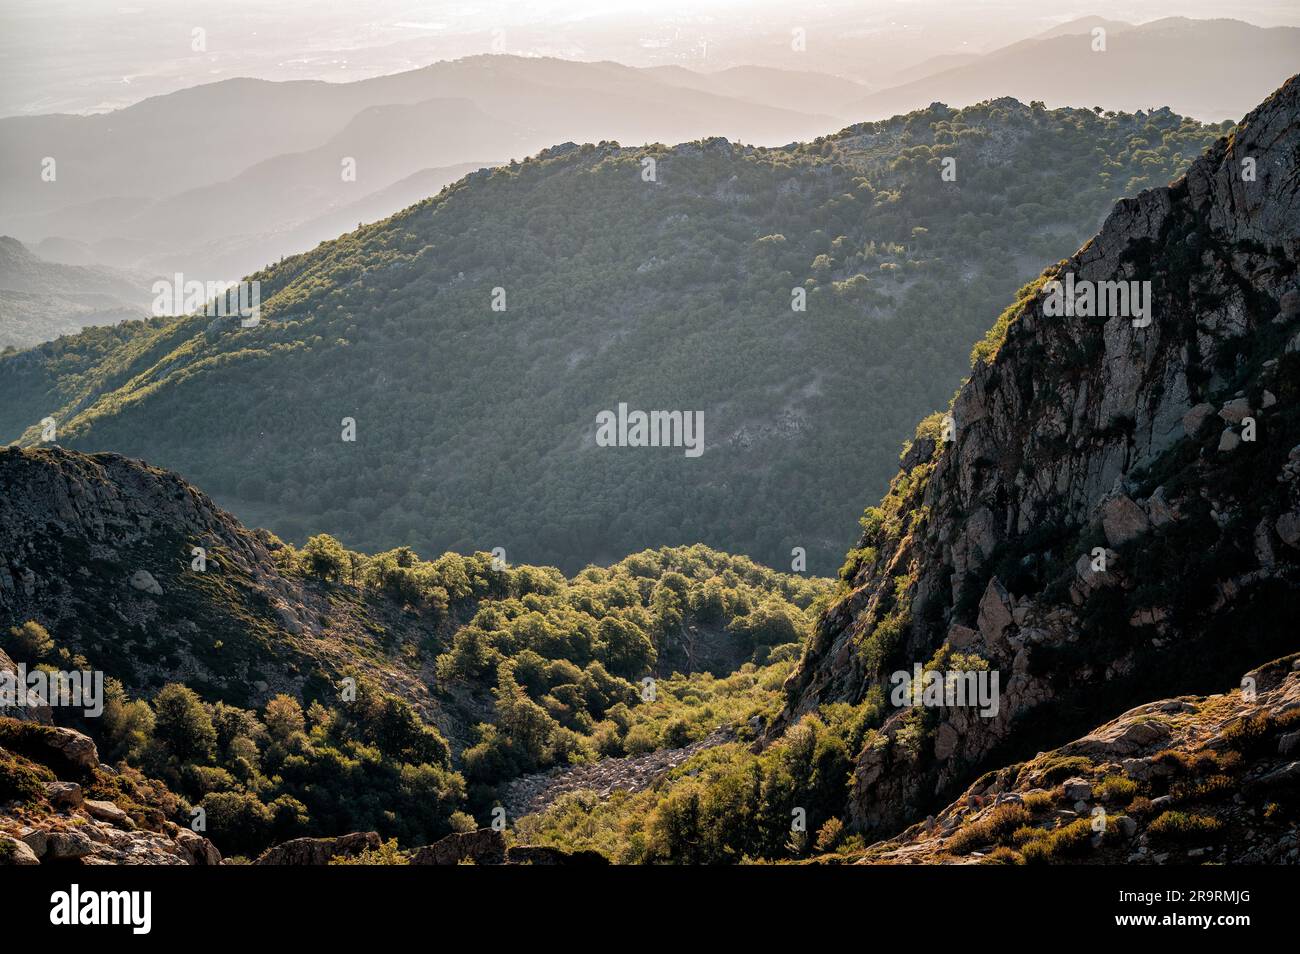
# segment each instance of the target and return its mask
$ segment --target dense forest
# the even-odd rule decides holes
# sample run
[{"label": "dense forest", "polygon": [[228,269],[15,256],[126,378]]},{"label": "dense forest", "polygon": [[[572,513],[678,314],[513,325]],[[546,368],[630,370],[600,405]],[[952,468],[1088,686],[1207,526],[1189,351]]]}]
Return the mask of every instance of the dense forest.
[{"label": "dense forest", "polygon": [[[367,552],[408,544],[426,552],[504,549],[511,559],[557,565],[567,573],[647,547],[701,542],[787,570],[803,549],[810,573],[832,574],[852,539],[861,501],[880,497],[914,420],[946,402],[967,368],[970,349],[1018,287],[1093,232],[1114,199],[1169,180],[1222,131],[1164,111],[1129,115],[1000,100],[961,110],[932,108],[775,150],[712,140],[676,146],[561,145],[527,161],[471,176],[412,208],[262,271],[260,326],[196,315],[97,329],[0,358],[0,439],[40,442],[42,419],[54,418],[59,444],[82,450],[113,450],[177,470],[243,517],[299,544],[319,530]],[[633,409],[703,412],[704,454],[693,459],[675,448],[597,447],[595,416],[623,402]]]}]

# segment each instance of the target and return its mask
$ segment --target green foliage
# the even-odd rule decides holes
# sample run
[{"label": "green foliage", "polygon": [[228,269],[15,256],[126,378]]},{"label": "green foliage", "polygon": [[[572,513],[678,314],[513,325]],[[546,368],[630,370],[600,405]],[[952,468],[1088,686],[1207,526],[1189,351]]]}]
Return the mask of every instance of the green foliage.
[{"label": "green foliage", "polygon": [[178,763],[205,762],[212,757],[216,742],[216,733],[209,713],[196,693],[184,685],[170,684],[159,692],[154,701],[154,737]]},{"label": "green foliage", "polygon": [[310,574],[322,580],[340,579],[349,568],[349,563],[346,552],[340,543],[328,534],[318,534],[309,539],[302,551],[303,568]]},{"label": "green foliage", "polygon": [[1089,819],[1081,818],[1025,842],[1019,848],[1025,864],[1058,863],[1077,857],[1087,851],[1091,843],[1093,835]]},{"label": "green foliage", "polygon": [[46,629],[35,621],[27,621],[20,626],[10,628],[4,647],[15,661],[34,664],[42,661],[54,651],[54,642]]},{"label": "green foliage", "polygon": [[54,780],[54,774],[42,766],[21,758],[10,752],[0,749],[0,803],[15,801],[31,804],[44,796],[44,782]]},{"label": "green foliage", "polygon": [[395,839],[390,839],[381,844],[378,848],[367,849],[354,856],[336,856],[330,859],[328,865],[364,865],[369,866],[380,865],[391,866],[409,865],[409,860],[401,851]]},{"label": "green foliage", "polygon": [[1128,803],[1138,792],[1138,786],[1133,780],[1121,775],[1108,775],[1093,787],[1093,796],[1095,800],[1119,803]]}]

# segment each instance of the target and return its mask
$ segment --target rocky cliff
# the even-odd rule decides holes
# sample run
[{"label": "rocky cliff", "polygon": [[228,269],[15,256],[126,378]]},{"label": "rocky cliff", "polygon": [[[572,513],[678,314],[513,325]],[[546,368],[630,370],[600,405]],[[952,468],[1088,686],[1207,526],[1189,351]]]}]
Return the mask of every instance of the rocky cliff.
[{"label": "rocky cliff", "polygon": [[[939,806],[986,767],[1065,742],[1096,724],[1162,694],[1228,689],[1239,672],[1298,647],[1286,608],[1297,598],[1300,531],[1300,310],[1300,77],[1292,79],[1170,185],[1118,203],[1095,238],[1026,288],[976,352],[973,369],[948,411],[919,430],[885,501],[864,516],[865,533],[843,573],[847,591],[824,618],[786,687],[789,703],[778,728],[828,702],[880,700],[893,672],[913,667],[996,671],[1002,679],[996,716],[968,708],[893,707],[857,758],[848,817],[860,831],[887,833]],[[1084,305],[1061,314],[1053,281],[1082,287],[1103,282],[1149,283],[1150,321],[1132,312],[1092,316]]]},{"label": "rocky cliff", "polygon": [[[309,684],[319,692],[344,669],[367,669],[377,637],[366,613],[349,603],[331,600],[276,564],[277,539],[262,531],[249,531],[204,494],[174,474],[115,454],[82,455],[55,447],[24,450],[0,447],[0,621],[36,620],[48,628],[58,644],[78,652],[134,690],[153,690],[168,681],[183,681],[206,696],[243,705],[263,701],[277,692],[300,694]],[[417,705],[427,704],[427,694],[414,678],[385,668],[385,676]]]}]

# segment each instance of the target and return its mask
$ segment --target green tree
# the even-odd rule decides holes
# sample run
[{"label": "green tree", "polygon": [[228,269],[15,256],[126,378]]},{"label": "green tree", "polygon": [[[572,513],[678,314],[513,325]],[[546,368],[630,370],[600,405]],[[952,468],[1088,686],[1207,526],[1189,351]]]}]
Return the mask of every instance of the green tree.
[{"label": "green tree", "polygon": [[34,621],[28,621],[19,626],[10,629],[7,644],[11,653],[19,662],[34,663],[42,661],[54,651],[54,642],[47,630],[40,624]]},{"label": "green tree", "polygon": [[302,552],[303,565],[306,572],[322,580],[342,580],[345,570],[352,572],[352,565],[347,552],[333,536],[323,533],[310,537]]},{"label": "green tree", "polygon": [[163,687],[154,699],[155,737],[180,764],[195,762],[208,762],[213,756],[217,737],[209,712],[195,692],[184,685],[172,683]]}]

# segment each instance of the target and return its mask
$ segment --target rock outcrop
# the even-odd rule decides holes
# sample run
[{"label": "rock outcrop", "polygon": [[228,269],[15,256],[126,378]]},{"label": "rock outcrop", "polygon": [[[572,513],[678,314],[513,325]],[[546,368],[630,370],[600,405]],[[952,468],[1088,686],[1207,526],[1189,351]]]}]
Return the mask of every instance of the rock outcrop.
[{"label": "rock outcrop", "polygon": [[942,811],[891,839],[873,845],[853,858],[859,863],[1096,862],[1142,864],[1300,864],[1300,828],[1296,811],[1300,779],[1295,740],[1300,734],[1300,655],[1284,658],[1246,674],[1243,689],[1212,696],[1187,696],[1143,704],[1071,743],[1022,763],[987,773]]},{"label": "rock outcrop", "polygon": [[0,790],[23,797],[7,800],[0,797],[0,864],[27,865],[54,863],[172,865],[220,865],[221,854],[207,838],[164,819],[163,807],[149,804],[145,792],[100,762],[93,740],[73,729],[0,717]]},{"label": "rock outcrop", "polygon": [[381,842],[377,832],[358,832],[330,838],[297,838],[272,847],[263,852],[253,863],[257,865],[326,865],[337,856],[350,857],[379,848]]}]

